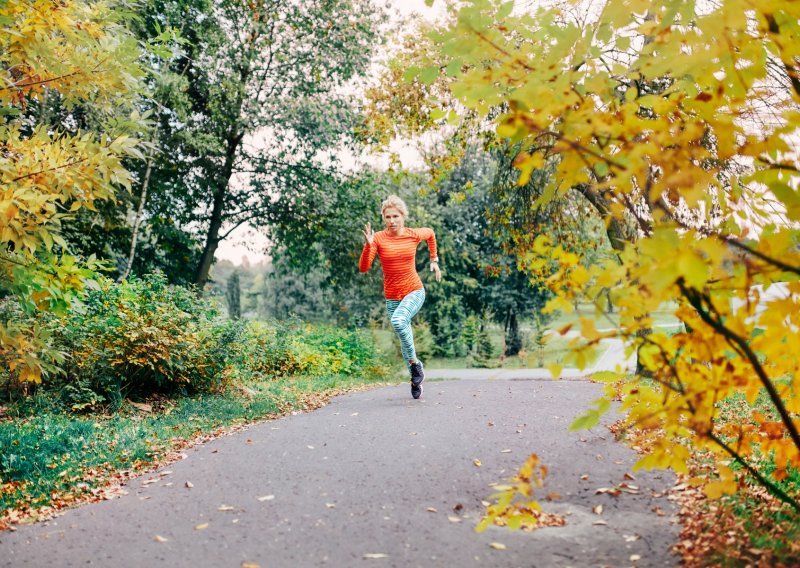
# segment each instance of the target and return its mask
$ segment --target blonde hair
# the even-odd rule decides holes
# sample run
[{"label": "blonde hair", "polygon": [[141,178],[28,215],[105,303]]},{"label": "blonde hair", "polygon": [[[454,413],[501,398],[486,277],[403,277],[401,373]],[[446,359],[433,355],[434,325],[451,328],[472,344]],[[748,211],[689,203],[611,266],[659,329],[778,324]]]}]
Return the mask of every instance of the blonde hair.
[{"label": "blonde hair", "polygon": [[407,207],[405,203],[401,198],[396,195],[390,195],[382,202],[381,207],[381,216],[383,216],[385,210],[391,207],[397,209],[403,217],[404,219],[408,217],[409,212]]}]

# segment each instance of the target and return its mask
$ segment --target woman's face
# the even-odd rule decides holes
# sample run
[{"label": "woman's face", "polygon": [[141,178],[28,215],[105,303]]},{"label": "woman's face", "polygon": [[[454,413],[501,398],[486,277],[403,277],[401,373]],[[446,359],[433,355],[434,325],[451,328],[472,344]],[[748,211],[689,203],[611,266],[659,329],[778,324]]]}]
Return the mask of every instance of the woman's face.
[{"label": "woman's face", "polygon": [[404,226],[404,218],[398,209],[391,207],[386,207],[383,212],[383,217],[386,228],[390,233],[395,234],[402,230]]}]

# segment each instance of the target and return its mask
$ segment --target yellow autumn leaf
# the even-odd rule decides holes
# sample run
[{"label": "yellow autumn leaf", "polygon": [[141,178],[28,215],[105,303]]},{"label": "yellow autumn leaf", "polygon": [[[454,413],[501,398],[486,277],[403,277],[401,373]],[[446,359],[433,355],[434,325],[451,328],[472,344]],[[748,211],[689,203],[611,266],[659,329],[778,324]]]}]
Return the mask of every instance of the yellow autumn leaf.
[{"label": "yellow autumn leaf", "polygon": [[713,500],[718,499],[723,495],[732,494],[736,492],[738,485],[734,480],[728,480],[726,481],[718,481],[710,482],[703,487],[703,491],[708,498]]}]

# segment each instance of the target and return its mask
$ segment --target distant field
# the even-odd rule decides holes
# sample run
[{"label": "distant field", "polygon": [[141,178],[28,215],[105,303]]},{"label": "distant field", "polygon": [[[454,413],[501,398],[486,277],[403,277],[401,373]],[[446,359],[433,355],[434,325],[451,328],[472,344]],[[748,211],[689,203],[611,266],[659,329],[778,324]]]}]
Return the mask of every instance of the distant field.
[{"label": "distant field", "polygon": [[[520,326],[525,338],[525,349],[521,355],[503,359],[499,357],[503,344],[503,329],[497,325],[490,326],[490,338],[498,356],[487,363],[492,367],[505,368],[534,368],[557,364],[564,364],[568,350],[570,339],[552,334],[541,351],[534,343],[531,336],[534,329],[533,321],[523,321]],[[560,313],[545,326],[550,330],[557,330],[569,324],[579,325],[580,317],[589,317],[595,319],[597,329],[605,329],[618,326],[619,319],[616,313],[597,315],[593,304],[580,304],[575,312],[568,314]],[[373,331],[379,346],[388,356],[397,360],[398,368],[402,365],[394,333],[387,329]],[[453,368],[466,368],[474,365],[466,356],[455,358],[429,358],[424,362],[429,369]],[[655,327],[677,327],[682,324],[673,315],[675,305],[666,305],[652,315]],[[590,364],[604,353],[600,350],[588,359]]]},{"label": "distant field", "polygon": [[[557,330],[571,323],[578,324],[581,317],[589,317],[596,320],[596,328],[601,329],[608,328],[619,325],[619,318],[616,313],[597,315],[593,304],[579,304],[575,312],[568,314],[560,312],[547,326],[550,329]],[[666,326],[678,326],[682,324],[673,314],[677,306],[673,304],[664,304],[661,309],[653,313],[653,317],[654,325],[659,327]]]}]

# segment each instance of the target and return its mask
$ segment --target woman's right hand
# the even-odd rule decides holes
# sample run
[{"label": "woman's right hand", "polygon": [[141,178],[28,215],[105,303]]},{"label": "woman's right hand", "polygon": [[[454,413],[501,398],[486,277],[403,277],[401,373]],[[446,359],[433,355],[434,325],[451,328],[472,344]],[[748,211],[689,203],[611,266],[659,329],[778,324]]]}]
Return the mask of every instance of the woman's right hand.
[{"label": "woman's right hand", "polygon": [[368,245],[372,246],[374,242],[375,234],[371,227],[371,223],[367,222],[364,228],[363,233],[365,238]]}]

